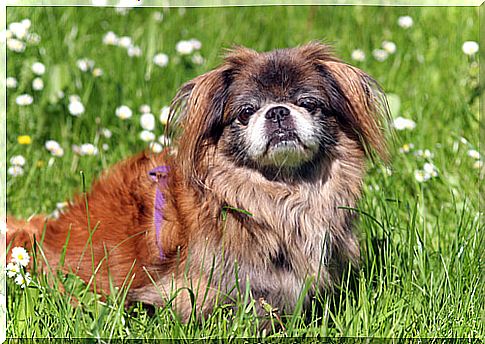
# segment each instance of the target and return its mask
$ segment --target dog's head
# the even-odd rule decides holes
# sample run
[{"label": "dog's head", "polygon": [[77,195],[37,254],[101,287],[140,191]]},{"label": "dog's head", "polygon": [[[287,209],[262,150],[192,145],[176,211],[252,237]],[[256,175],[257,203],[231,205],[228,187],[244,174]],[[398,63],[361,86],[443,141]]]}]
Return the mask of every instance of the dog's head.
[{"label": "dog's head", "polygon": [[385,151],[381,125],[386,113],[386,102],[375,81],[362,71],[339,60],[333,56],[328,46],[318,43],[313,43],[299,47],[260,53],[241,47],[229,52],[221,66],[185,84],[175,98],[172,109],[177,115],[176,120],[183,130],[178,147],[178,160],[186,177],[202,179],[209,152],[222,155],[237,165],[257,170],[272,178],[278,175],[299,175],[308,170],[317,169],[326,158],[331,158],[343,134],[355,142],[361,151],[376,151],[382,155]]}]

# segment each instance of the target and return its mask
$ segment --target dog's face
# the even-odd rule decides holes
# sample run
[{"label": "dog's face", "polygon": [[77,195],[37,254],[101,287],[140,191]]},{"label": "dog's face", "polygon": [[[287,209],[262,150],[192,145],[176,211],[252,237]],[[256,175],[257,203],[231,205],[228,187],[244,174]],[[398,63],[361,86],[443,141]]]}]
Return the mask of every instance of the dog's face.
[{"label": "dog's face", "polygon": [[238,165],[258,170],[273,177],[279,172],[301,174],[302,170],[319,168],[320,162],[331,157],[342,133],[357,142],[362,149],[367,145],[381,151],[382,142],[379,118],[385,107],[374,81],[361,71],[334,58],[325,45],[314,43],[299,48],[278,50],[267,53],[259,53],[246,49],[237,49],[227,56],[222,66],[187,83],[176,98],[174,108],[182,106],[180,118],[184,132],[179,143],[181,159],[190,161],[191,172],[204,170],[197,162],[203,161],[209,147],[215,147],[218,152]]}]

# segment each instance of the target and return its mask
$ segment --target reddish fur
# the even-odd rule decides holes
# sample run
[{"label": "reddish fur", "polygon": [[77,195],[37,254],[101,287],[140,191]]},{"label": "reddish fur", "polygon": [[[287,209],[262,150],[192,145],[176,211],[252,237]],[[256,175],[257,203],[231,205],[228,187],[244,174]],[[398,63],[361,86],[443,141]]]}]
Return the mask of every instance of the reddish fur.
[{"label": "reddish fur", "polygon": [[[237,278],[233,273],[234,261],[238,260],[241,270],[240,285],[244,285],[246,277],[250,276],[254,295],[264,297],[274,306],[291,310],[298,296],[297,292],[308,275],[316,276],[321,243],[328,245],[330,266],[323,267],[321,281],[316,281],[314,291],[321,288],[330,289],[338,281],[341,268],[358,260],[359,252],[356,239],[349,227],[350,213],[339,206],[353,207],[359,196],[364,167],[364,146],[369,145],[379,152],[385,151],[379,123],[380,119],[378,100],[369,92],[370,87],[364,73],[339,61],[331,55],[327,47],[320,44],[310,44],[294,50],[295,58],[306,59],[326,65],[332,72],[348,98],[347,123],[339,132],[339,146],[332,161],[321,172],[321,178],[314,184],[290,185],[266,180],[260,175],[228,161],[220,152],[217,143],[204,141],[203,133],[215,119],[211,115],[213,99],[222,88],[224,72],[237,66],[246,72],[246,66],[266,56],[247,49],[233,51],[222,66],[184,85],[173,103],[181,109],[180,124],[184,131],[179,141],[177,156],[171,156],[167,152],[157,155],[142,153],[118,164],[94,183],[88,197],[90,226],[84,196],[80,194],[59,219],[46,221],[42,249],[51,267],[56,268],[70,228],[64,269],[73,271],[87,282],[92,276],[91,247],[95,266],[102,265],[96,276],[97,286],[107,292],[109,278],[119,287],[125,279],[133,279],[128,301],[140,301],[162,305],[174,282],[176,287],[200,285],[202,291],[208,286],[207,302],[202,306],[201,294],[195,299],[203,314],[209,312],[215,301],[215,282],[209,283],[211,258],[215,256],[215,271],[226,288]],[[166,259],[161,262],[155,236],[153,217],[154,201],[157,184],[148,177],[148,171],[158,165],[170,165],[167,187],[163,190],[166,201],[161,243]],[[8,218],[7,240],[14,246],[31,245],[34,236],[40,241],[44,227],[42,217],[36,217],[29,222]],[[290,272],[272,268],[268,257],[276,255],[281,247],[285,247],[294,269]],[[186,320],[192,311],[188,295],[183,293],[174,302],[178,311]],[[227,221],[223,224],[221,215],[226,205],[253,213],[253,217],[246,217],[236,211],[228,212]],[[96,227],[91,243],[80,257],[88,242],[90,230]],[[228,257],[221,254],[223,244]]]}]

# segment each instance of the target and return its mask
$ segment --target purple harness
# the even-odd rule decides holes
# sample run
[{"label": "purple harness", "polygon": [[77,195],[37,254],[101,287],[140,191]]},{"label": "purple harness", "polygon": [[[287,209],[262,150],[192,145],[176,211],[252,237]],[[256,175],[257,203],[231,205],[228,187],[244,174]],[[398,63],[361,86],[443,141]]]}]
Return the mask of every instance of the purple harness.
[{"label": "purple harness", "polygon": [[160,233],[163,220],[163,210],[165,203],[165,199],[163,193],[161,189],[166,186],[167,180],[167,174],[169,171],[169,166],[157,166],[157,167],[149,171],[149,175],[152,179],[154,181],[158,183],[155,200],[154,216],[154,220],[156,232],[156,241],[159,248],[159,254],[161,259],[164,260],[165,256],[162,249],[160,241]]}]

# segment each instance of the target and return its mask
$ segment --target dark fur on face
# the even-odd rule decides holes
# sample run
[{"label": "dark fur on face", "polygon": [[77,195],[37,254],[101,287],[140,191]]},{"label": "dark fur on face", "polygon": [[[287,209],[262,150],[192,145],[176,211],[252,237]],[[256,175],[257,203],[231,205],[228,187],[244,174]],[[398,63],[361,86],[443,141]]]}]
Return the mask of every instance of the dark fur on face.
[{"label": "dark fur on face", "polygon": [[[231,299],[237,298],[237,286],[250,288],[250,295],[256,299],[261,298],[284,313],[293,313],[303,287],[311,280],[311,286],[304,300],[304,307],[309,308],[312,296],[322,290],[331,291],[349,265],[357,265],[359,258],[358,240],[352,230],[353,213],[347,208],[354,208],[359,197],[364,174],[366,153],[375,152],[385,156],[385,146],[381,127],[387,116],[386,102],[375,81],[362,71],[335,58],[327,46],[318,43],[263,53],[243,48],[230,51],[221,66],[188,82],[180,90],[173,101],[170,125],[181,129],[175,154],[141,154],[118,164],[94,183],[88,197],[90,223],[97,226],[91,239],[84,197],[78,197],[58,220],[50,220],[44,225],[40,216],[29,222],[8,219],[8,241],[15,247],[42,237],[43,254],[53,267],[60,262],[61,252],[66,249],[64,271],[72,270],[87,282],[92,278],[92,262],[97,267],[96,286],[109,293],[110,277],[116,287],[127,281],[133,282],[126,302],[140,301],[161,306],[172,298],[176,310],[186,321],[193,313],[194,302],[198,313],[207,314],[212,310],[221,293]],[[158,240],[155,232],[154,211],[157,189],[164,194],[163,223]],[[163,187],[148,177],[148,171],[159,165],[165,165],[169,170]],[[83,255],[87,240],[93,243],[93,258]],[[196,293],[190,297],[187,287]]]},{"label": "dark fur on face", "polygon": [[[187,160],[200,166],[186,166],[190,175],[201,175],[209,146],[217,144],[220,151],[238,165],[258,170],[271,179],[292,179],[313,176],[324,161],[330,159],[338,142],[338,133],[342,132],[358,142],[362,149],[373,149],[382,155],[386,152],[380,127],[385,116],[386,106],[385,100],[376,82],[363,72],[335,58],[327,46],[317,43],[313,43],[296,49],[283,49],[261,54],[245,48],[238,48],[229,52],[222,66],[186,84],[175,100],[173,108],[178,108],[181,102],[186,102],[180,121],[185,130],[184,140],[181,151],[191,155]],[[187,127],[197,129],[195,140],[186,141]],[[201,117],[197,111],[207,108],[208,112]],[[266,117],[258,121],[255,117]]]}]

